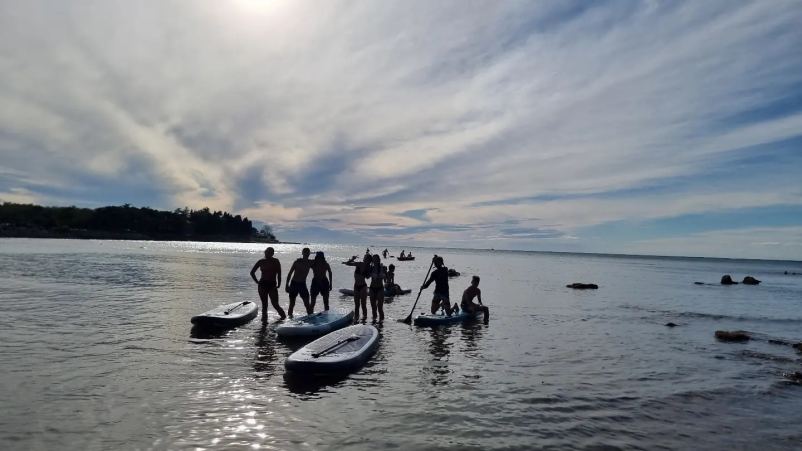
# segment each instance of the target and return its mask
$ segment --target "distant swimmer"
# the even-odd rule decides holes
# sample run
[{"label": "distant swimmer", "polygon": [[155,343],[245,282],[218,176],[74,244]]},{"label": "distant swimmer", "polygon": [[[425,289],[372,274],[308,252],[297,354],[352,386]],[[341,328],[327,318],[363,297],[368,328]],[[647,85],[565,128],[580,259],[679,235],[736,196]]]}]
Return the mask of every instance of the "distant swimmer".
[{"label": "distant swimmer", "polygon": [[316,252],[315,258],[312,264],[313,278],[311,284],[311,307],[313,312],[318,294],[322,295],[324,306],[324,310],[329,310],[329,292],[331,291],[333,278],[331,268],[329,264],[326,260],[323,252]]},{"label": "distant swimmer", "polygon": [[388,257],[388,253],[389,253],[387,249],[386,249],[382,252],[383,258],[387,259]]},{"label": "distant swimmer", "polygon": [[378,309],[379,321],[384,320],[384,313],[383,309],[384,297],[384,281],[386,273],[385,268],[381,263],[381,257],[377,254],[372,255],[372,263],[370,267],[370,273],[371,281],[369,289],[370,301],[372,313],[372,317],[375,321]]},{"label": "distant swimmer", "polygon": [[[262,305],[262,322],[267,322],[267,302],[269,297],[271,303],[274,308],[279,314],[282,320],[286,318],[286,314],[280,306],[278,302],[278,289],[281,285],[281,266],[279,260],[274,257],[274,250],[271,246],[264,251],[265,258],[260,260],[255,264],[250,273],[251,276],[258,286],[258,292]],[[261,270],[261,278],[257,279],[255,274],[258,268]]]},{"label": "distant swimmer", "polygon": [[421,290],[427,289],[432,283],[436,283],[431,304],[431,313],[435,315],[439,308],[443,308],[447,316],[451,316],[453,311],[459,311],[458,307],[455,303],[452,309],[449,297],[448,272],[448,268],[445,267],[442,257],[435,256],[433,260],[434,265],[437,269],[431,273],[429,280],[422,286]]},{"label": "distant swimmer", "polygon": [[[477,312],[484,312],[484,320],[486,323],[489,319],[489,311],[488,307],[484,306],[481,299],[481,291],[478,287],[480,280],[479,276],[473,276],[471,284],[463,293],[461,305],[462,310],[472,314],[475,316]],[[478,304],[473,303],[473,298],[477,298]]]},{"label": "distant swimmer", "polygon": [[360,305],[361,306],[363,319],[367,317],[367,302],[368,292],[367,277],[369,277],[371,256],[366,254],[361,262],[356,261],[357,256],[354,256],[348,261],[342,264],[355,267],[354,274],[354,297],[355,301],[354,316],[354,322],[359,320]]},{"label": "distant swimmer", "polygon": [[309,300],[309,292],[305,282],[312,265],[312,260],[309,259],[310,253],[309,247],[302,250],[302,258],[297,259],[291,267],[287,277],[290,282],[286,287],[286,291],[289,295],[290,300],[288,310],[288,315],[292,317],[296,299],[300,294],[308,315],[313,312]]}]

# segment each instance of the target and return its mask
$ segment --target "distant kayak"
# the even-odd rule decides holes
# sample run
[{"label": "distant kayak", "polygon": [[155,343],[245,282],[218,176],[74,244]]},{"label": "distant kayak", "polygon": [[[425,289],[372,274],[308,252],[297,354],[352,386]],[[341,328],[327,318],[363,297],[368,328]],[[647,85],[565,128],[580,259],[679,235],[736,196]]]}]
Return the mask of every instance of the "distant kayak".
[{"label": "distant kayak", "polygon": [[[466,312],[462,311],[461,312],[454,314],[450,317],[443,314],[433,314],[420,315],[414,318],[414,325],[423,327],[428,326],[435,326],[456,323],[472,319],[474,316]],[[484,314],[482,312],[478,312],[476,316]]]},{"label": "distant kayak", "polygon": [[398,257],[397,260],[400,261],[410,261],[415,260],[415,257]]},{"label": "distant kayak", "polygon": [[354,325],[330,333],[314,341],[290,355],[285,362],[285,369],[293,373],[303,375],[328,374],[339,374],[348,373],[358,370],[374,353],[378,345],[379,332],[375,327],[368,325]]},{"label": "distant kayak", "polygon": [[344,327],[350,324],[353,320],[354,312],[352,311],[346,313],[329,310],[297,318],[281,325],[276,328],[276,332],[278,336],[287,337],[296,336],[314,336],[323,335]]},{"label": "distant kayak", "polygon": [[220,306],[191,318],[191,323],[197,326],[218,327],[236,327],[247,323],[254,319],[258,314],[258,307],[256,303],[249,301],[243,301]]}]

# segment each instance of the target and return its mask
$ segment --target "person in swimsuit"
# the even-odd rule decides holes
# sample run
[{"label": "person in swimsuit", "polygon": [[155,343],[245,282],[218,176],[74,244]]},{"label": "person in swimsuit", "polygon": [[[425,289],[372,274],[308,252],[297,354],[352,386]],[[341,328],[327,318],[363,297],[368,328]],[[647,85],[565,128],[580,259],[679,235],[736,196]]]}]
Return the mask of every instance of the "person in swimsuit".
[{"label": "person in swimsuit", "polygon": [[329,310],[329,292],[331,291],[333,278],[331,268],[329,264],[326,260],[323,252],[317,252],[312,266],[313,278],[311,284],[311,307],[313,312],[318,294],[322,295],[324,306],[324,310]]},{"label": "person in swimsuit", "polygon": [[402,250],[399,256],[399,258],[405,258],[405,250]]},{"label": "person in swimsuit", "polygon": [[385,276],[385,288],[387,292],[393,295],[397,295],[402,294],[403,291],[401,287],[394,282],[394,277],[395,273],[394,272],[395,268],[394,264],[390,264],[387,272]]},{"label": "person in swimsuit", "polygon": [[[471,285],[463,292],[461,306],[463,310],[475,316],[477,312],[484,312],[484,321],[489,322],[489,311],[488,307],[484,306],[481,299],[481,291],[478,287],[480,280],[479,276],[473,276],[472,279]],[[473,303],[474,296],[478,301],[478,305]]]},{"label": "person in swimsuit", "polygon": [[286,292],[289,293],[290,300],[289,302],[288,315],[292,317],[296,299],[299,294],[304,304],[307,314],[312,314],[312,308],[309,301],[309,292],[305,282],[312,265],[312,260],[309,259],[310,251],[307,247],[302,250],[302,258],[297,259],[293,264],[289,272],[287,277],[290,282],[286,287]]},{"label": "person in swimsuit", "polygon": [[371,257],[367,253],[364,257],[362,262],[355,261],[357,257],[353,256],[348,262],[342,262],[346,265],[355,267],[354,274],[354,287],[355,311],[354,320],[355,322],[359,320],[359,309],[361,304],[363,318],[367,318],[367,300],[368,292],[366,279],[369,275]]},{"label": "person in swimsuit", "polygon": [[445,267],[442,257],[436,256],[433,259],[434,264],[437,269],[431,273],[429,280],[421,287],[421,291],[428,288],[432,283],[436,283],[431,304],[431,313],[435,315],[439,308],[443,308],[447,316],[451,316],[453,312],[458,312],[459,308],[455,303],[452,309],[449,297],[448,274],[448,268]]},{"label": "person in swimsuit", "polygon": [[[260,260],[255,264],[250,273],[251,277],[258,284],[258,292],[262,306],[262,322],[267,323],[267,303],[269,297],[271,303],[274,308],[279,314],[282,320],[286,318],[285,312],[278,303],[278,289],[281,284],[281,266],[279,260],[274,257],[274,250],[271,246],[264,251],[265,258]],[[255,274],[258,268],[261,270],[261,279],[257,279]]]},{"label": "person in swimsuit", "polygon": [[376,320],[377,308],[379,315],[379,320],[383,322],[384,318],[383,306],[384,300],[384,281],[386,273],[384,266],[381,263],[381,257],[377,254],[372,255],[372,263],[370,266],[370,274],[371,280],[369,292],[370,296],[370,301],[372,313],[372,319]]},{"label": "person in swimsuit", "polygon": [[388,257],[388,251],[389,250],[385,249],[382,254],[383,256],[383,258],[387,259]]}]

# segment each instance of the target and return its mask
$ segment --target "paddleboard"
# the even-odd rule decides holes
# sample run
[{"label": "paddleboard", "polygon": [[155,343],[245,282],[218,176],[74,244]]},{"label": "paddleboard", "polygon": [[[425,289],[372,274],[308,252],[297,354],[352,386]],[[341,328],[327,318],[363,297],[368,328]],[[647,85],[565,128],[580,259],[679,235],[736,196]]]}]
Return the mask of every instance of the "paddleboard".
[{"label": "paddleboard", "polygon": [[339,311],[330,310],[308,315],[292,320],[281,325],[276,328],[276,332],[278,336],[286,337],[313,336],[323,335],[346,326],[350,324],[353,320],[354,312],[343,309],[339,309]]},{"label": "paddleboard", "polygon": [[[442,313],[431,315],[433,314],[420,315],[414,318],[414,325],[423,327],[426,326],[435,326],[456,323],[472,319],[473,315],[463,311],[458,312],[460,313],[453,314],[449,317]],[[483,315],[483,312],[478,312],[477,315]]]},{"label": "paddleboard", "polygon": [[401,290],[403,291],[399,294],[390,294],[390,292],[386,290],[385,289],[384,295],[385,293],[385,297],[392,297],[404,295],[409,294],[413,291],[408,289],[406,290]]},{"label": "paddleboard", "polygon": [[348,373],[358,370],[374,353],[378,345],[379,332],[375,327],[368,325],[353,325],[330,333],[312,342],[290,355],[285,362],[285,369],[295,374],[311,375],[318,374],[337,374]]},{"label": "paddleboard", "polygon": [[236,327],[248,323],[258,315],[258,307],[255,302],[247,301],[243,301],[220,306],[191,318],[191,323],[198,326],[221,327]]}]

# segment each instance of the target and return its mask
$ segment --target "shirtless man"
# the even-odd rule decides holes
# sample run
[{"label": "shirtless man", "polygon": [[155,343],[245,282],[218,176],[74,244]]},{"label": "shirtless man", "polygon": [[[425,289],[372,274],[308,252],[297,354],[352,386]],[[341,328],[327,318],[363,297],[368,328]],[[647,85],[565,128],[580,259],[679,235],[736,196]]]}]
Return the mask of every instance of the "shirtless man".
[{"label": "shirtless man", "polygon": [[289,272],[287,277],[290,283],[286,285],[286,291],[289,295],[290,300],[288,310],[289,317],[293,317],[293,312],[297,295],[300,295],[304,304],[307,314],[312,314],[312,308],[309,301],[309,292],[305,282],[312,265],[312,260],[309,259],[310,251],[307,247],[302,250],[302,258],[297,259],[293,264]]},{"label": "shirtless man", "polygon": [[[262,306],[262,322],[267,323],[267,301],[269,296],[270,302],[279,314],[282,320],[286,318],[285,313],[278,303],[278,289],[281,284],[281,266],[279,260],[274,257],[274,250],[271,246],[264,251],[265,258],[260,260],[255,264],[250,273],[251,276],[258,286],[258,292]],[[261,270],[261,279],[257,279],[255,274],[258,268]]]},{"label": "shirtless man", "polygon": [[[324,303],[324,310],[329,310],[329,292],[331,291],[333,278],[331,268],[329,264],[326,260],[323,252],[316,252],[315,260],[312,264],[313,278],[311,284],[311,309],[314,311],[317,296],[321,293]],[[328,278],[326,277],[328,273]]]},{"label": "shirtless man", "polygon": [[[480,280],[479,276],[473,276],[471,284],[463,293],[461,306],[463,310],[476,316],[477,312],[484,312],[484,321],[488,323],[489,317],[489,309],[482,304],[481,295],[481,291],[478,287]],[[478,305],[473,303],[474,296],[478,301]]]},{"label": "shirtless man", "polygon": [[431,305],[431,313],[435,315],[439,308],[443,308],[447,316],[451,316],[453,311],[459,311],[458,305],[451,306],[449,298],[448,273],[448,269],[444,265],[443,257],[435,256],[433,260],[434,265],[437,269],[431,273],[429,280],[422,286],[421,291],[427,288],[433,283],[435,283],[435,287]]}]

